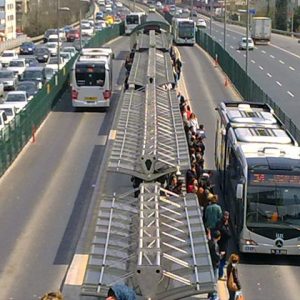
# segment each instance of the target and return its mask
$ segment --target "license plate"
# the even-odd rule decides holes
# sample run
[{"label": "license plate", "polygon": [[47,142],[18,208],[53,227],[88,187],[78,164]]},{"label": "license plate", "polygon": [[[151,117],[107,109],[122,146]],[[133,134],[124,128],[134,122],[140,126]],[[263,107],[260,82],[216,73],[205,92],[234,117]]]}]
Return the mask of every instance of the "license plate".
[{"label": "license plate", "polygon": [[271,249],[271,254],[280,255],[286,255],[287,254],[287,250],[279,249],[281,250],[277,249]]},{"label": "license plate", "polygon": [[88,102],[92,101],[96,101],[97,99],[97,97],[85,97],[84,99]]}]

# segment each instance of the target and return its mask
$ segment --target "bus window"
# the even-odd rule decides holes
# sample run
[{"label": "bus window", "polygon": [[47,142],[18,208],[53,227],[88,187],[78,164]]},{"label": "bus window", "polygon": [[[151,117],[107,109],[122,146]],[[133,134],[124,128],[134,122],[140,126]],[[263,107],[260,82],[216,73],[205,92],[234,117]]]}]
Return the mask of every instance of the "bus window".
[{"label": "bus window", "polygon": [[126,19],[127,24],[137,24],[138,26],[139,22],[139,16],[137,15],[128,15],[127,14]]},{"label": "bus window", "polygon": [[76,82],[78,86],[99,86],[103,87],[105,83],[105,66],[103,65],[92,66],[88,65],[84,65],[82,66],[76,66],[75,77],[76,75]]}]

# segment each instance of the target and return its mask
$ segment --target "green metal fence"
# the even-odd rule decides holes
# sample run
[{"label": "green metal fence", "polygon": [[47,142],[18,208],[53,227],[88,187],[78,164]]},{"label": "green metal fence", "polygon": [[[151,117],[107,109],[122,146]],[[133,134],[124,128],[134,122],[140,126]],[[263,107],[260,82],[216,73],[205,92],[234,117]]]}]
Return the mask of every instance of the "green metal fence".
[{"label": "green metal fence", "polygon": [[[43,87],[33,99],[28,104],[24,110],[20,111],[12,121],[1,130],[0,135],[0,177],[11,164],[25,145],[33,136],[36,130],[46,117],[56,102],[59,96],[65,89],[68,84],[69,73],[76,58],[76,56],[66,64],[62,70],[48,82]],[[112,39],[124,34],[124,23],[116,24],[99,32],[83,46],[87,47],[98,47]]]},{"label": "green metal fence", "polygon": [[247,101],[268,103],[273,109],[279,118],[299,143],[300,143],[300,131],[293,122],[279,106],[273,101],[253,79],[247,75],[245,71],[235,60],[229,53],[225,51],[221,45],[216,41],[211,38],[208,34],[198,29],[196,36],[197,43],[215,59],[217,58],[220,66],[223,70],[228,76],[244,99]]}]

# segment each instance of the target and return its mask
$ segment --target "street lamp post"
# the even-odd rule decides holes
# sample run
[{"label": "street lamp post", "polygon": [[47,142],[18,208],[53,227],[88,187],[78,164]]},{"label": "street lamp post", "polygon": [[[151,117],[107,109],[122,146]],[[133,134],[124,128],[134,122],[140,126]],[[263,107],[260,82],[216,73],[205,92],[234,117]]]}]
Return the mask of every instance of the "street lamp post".
[{"label": "street lamp post", "polygon": [[226,27],[227,23],[226,23],[227,21],[227,17],[226,19],[227,15],[226,17],[227,11],[226,7],[227,3],[226,0],[224,0],[224,42],[222,43],[224,43],[223,47],[225,51],[226,47]]},{"label": "street lamp post", "polygon": [[81,7],[80,3],[82,2],[89,3],[91,2],[88,0],[79,0],[79,27],[80,35],[79,33],[80,37],[79,36],[80,40],[80,52],[82,49],[82,26],[81,21],[82,23],[82,16]]},{"label": "street lamp post", "polygon": [[58,38],[57,49],[57,58],[58,72],[59,74],[60,66],[60,38],[59,21],[59,12],[62,11],[70,11],[70,8],[68,7],[60,7],[60,0],[57,0],[57,34]]},{"label": "street lamp post", "polygon": [[247,4],[246,21],[246,62],[245,67],[246,75],[248,75],[248,59],[249,51],[248,47],[249,41],[248,42],[249,34],[249,0],[247,0]]},{"label": "street lamp post", "polygon": [[212,20],[213,6],[213,0],[210,0],[210,36],[212,33]]}]

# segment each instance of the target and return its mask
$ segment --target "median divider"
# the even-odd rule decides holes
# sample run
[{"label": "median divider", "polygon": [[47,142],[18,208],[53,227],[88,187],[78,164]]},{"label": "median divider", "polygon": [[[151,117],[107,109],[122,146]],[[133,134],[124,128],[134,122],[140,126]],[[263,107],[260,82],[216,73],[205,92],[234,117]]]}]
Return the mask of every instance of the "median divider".
[{"label": "median divider", "polygon": [[[24,147],[33,136],[33,128],[36,130],[41,124],[51,110],[55,105],[61,94],[64,92],[68,85],[69,81],[69,75],[75,60],[79,54],[77,56],[73,57],[60,71],[53,76],[51,80],[44,84],[42,88],[26,106],[24,109],[17,113],[14,119],[0,131],[0,175],[1,177]],[[124,23],[120,23],[103,29],[103,30],[96,33],[84,46],[87,47],[100,47],[105,43],[119,36],[124,34]]]}]

